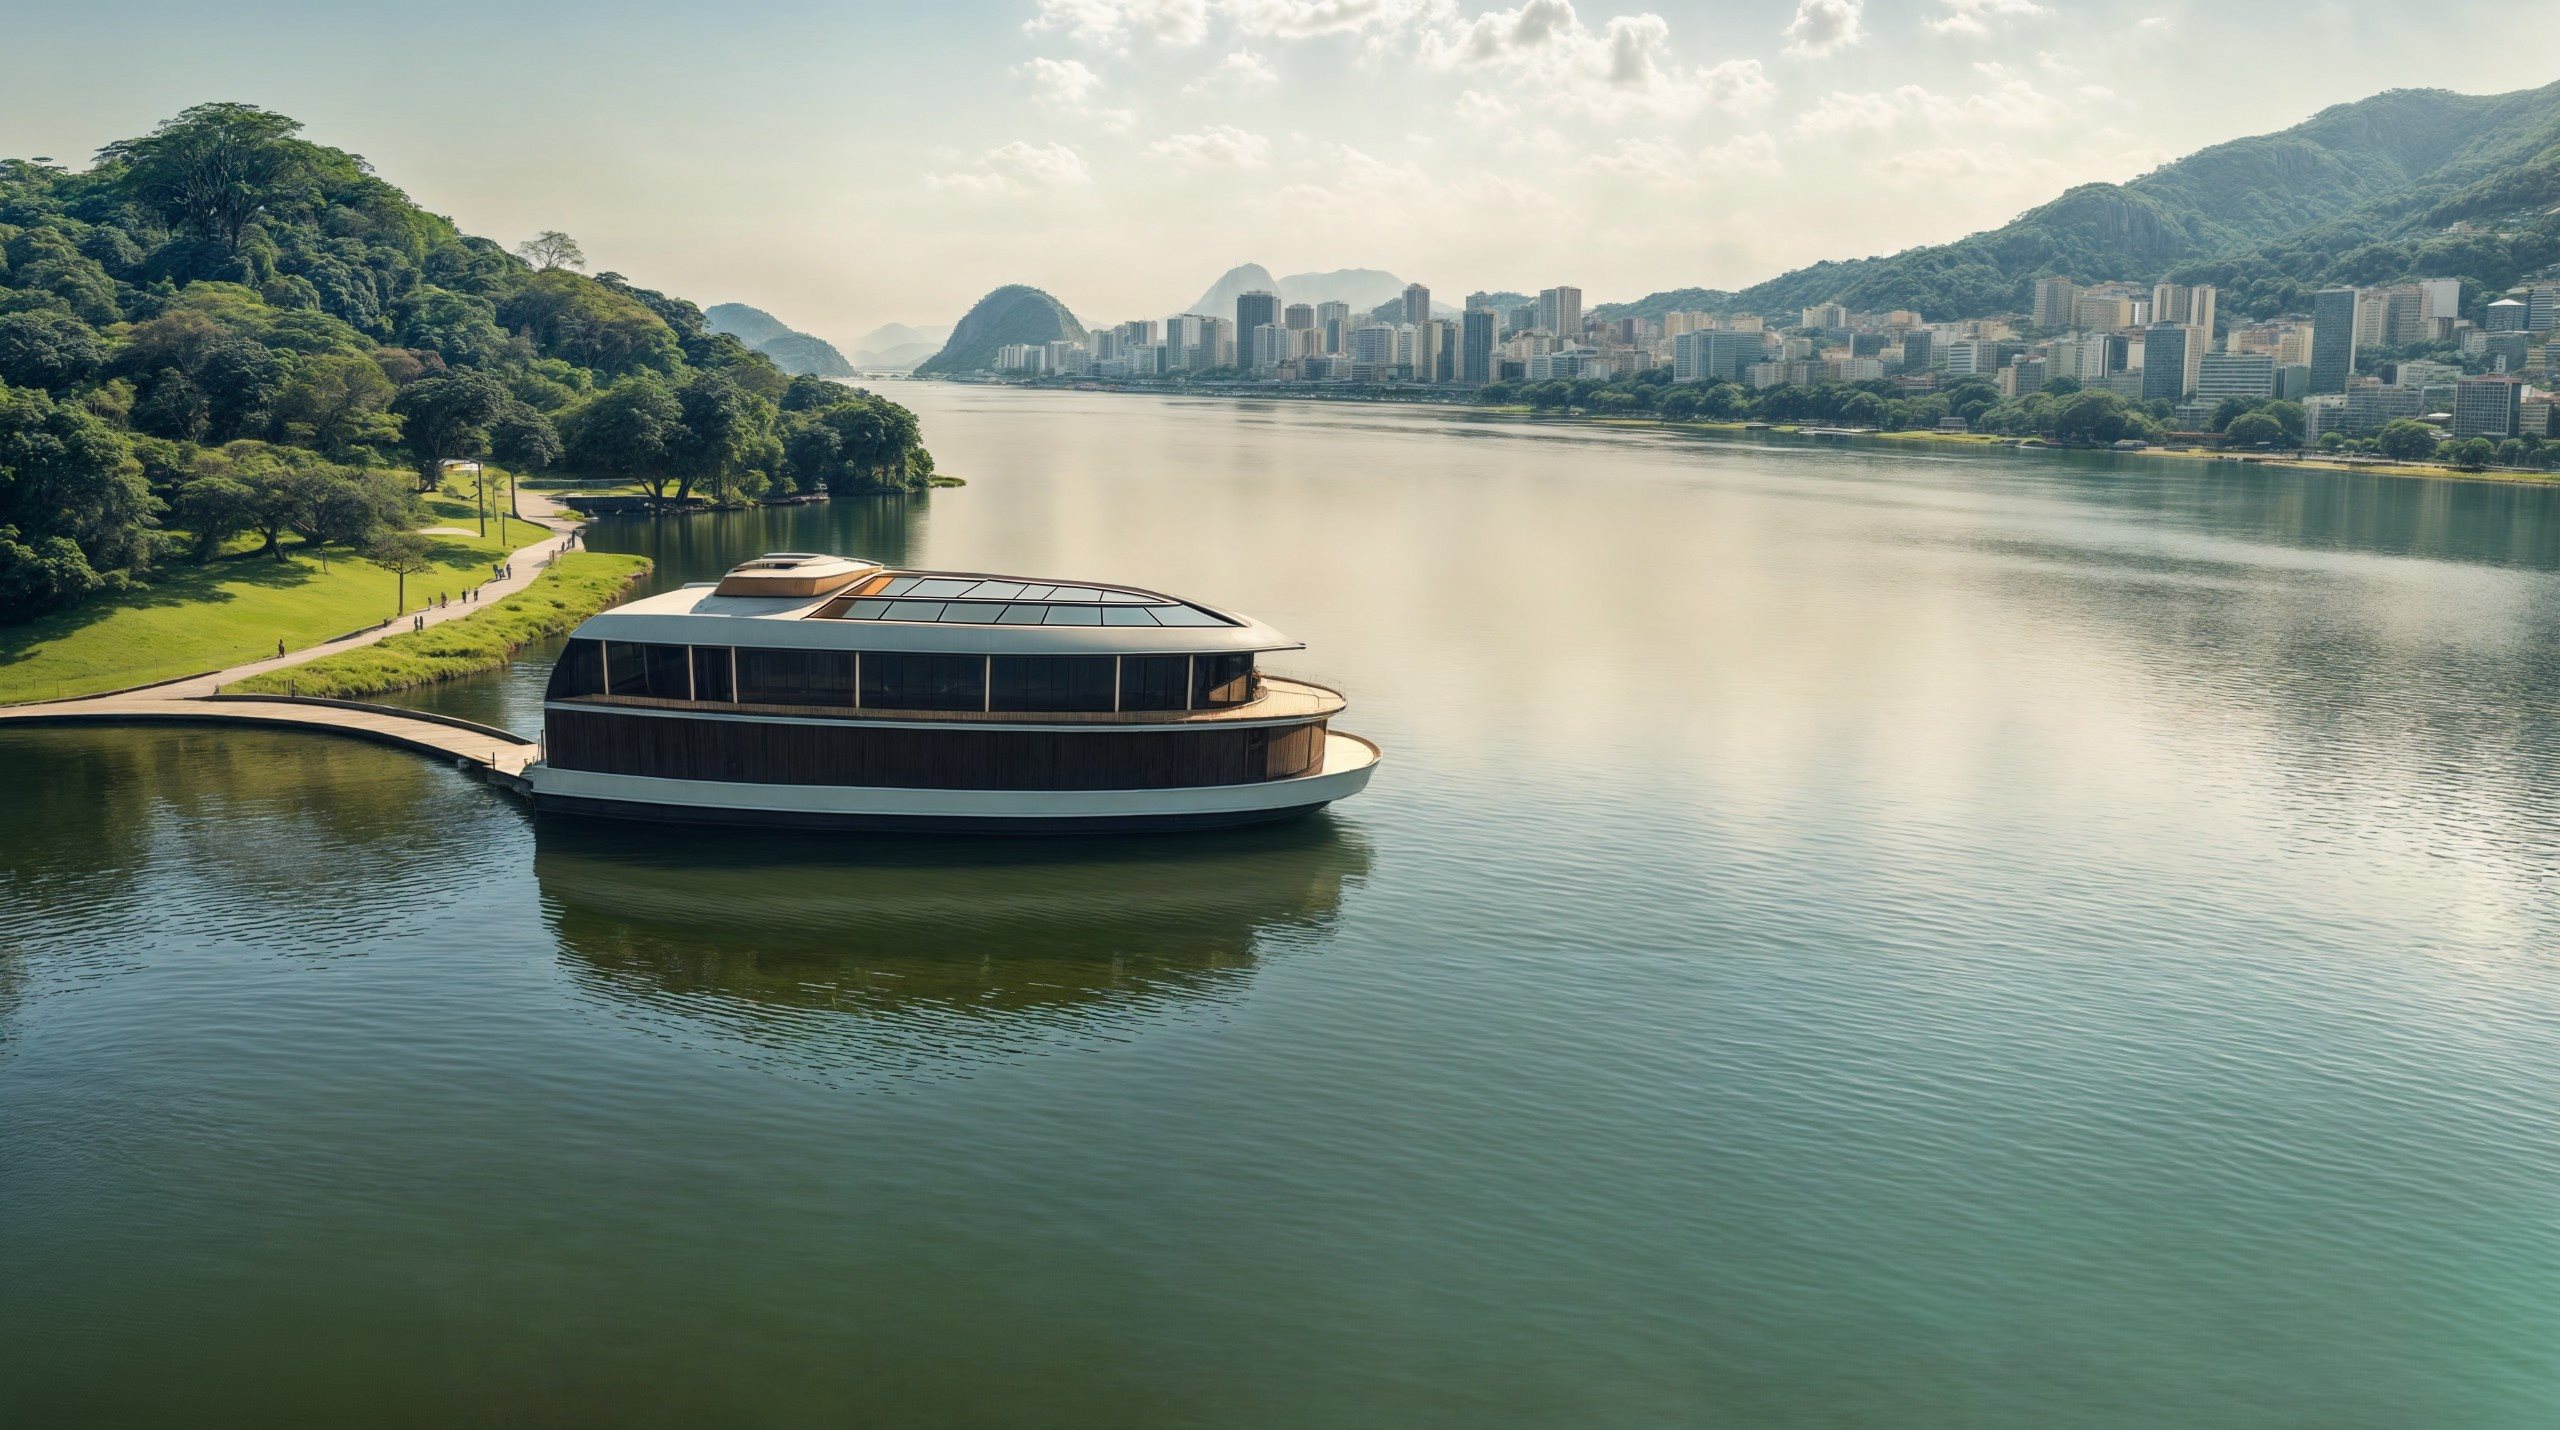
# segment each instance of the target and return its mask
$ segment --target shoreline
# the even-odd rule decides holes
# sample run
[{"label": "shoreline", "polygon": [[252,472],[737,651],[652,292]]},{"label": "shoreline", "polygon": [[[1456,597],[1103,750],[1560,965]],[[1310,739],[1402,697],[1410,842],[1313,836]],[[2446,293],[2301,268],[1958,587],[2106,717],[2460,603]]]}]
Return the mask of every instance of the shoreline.
[{"label": "shoreline", "polygon": [[[984,382],[912,377],[901,380],[1043,391],[1405,407],[1462,412],[1517,421],[1689,433],[1726,437],[1779,436],[1831,443],[1929,444],[1955,450],[2043,453],[2162,459],[2327,473],[2375,475],[2435,481],[2479,481],[2513,486],[2560,484],[2560,473],[2509,469],[2470,470],[2428,463],[2402,463],[2385,459],[2347,460],[2283,451],[2235,452],[2206,448],[2148,446],[2134,450],[2070,446],[2039,439],[1980,433],[1948,433],[1918,429],[1888,432],[1823,428],[1819,423],[1769,424],[1709,421],[1676,421],[1644,416],[1606,416],[1583,413],[1542,415],[1520,405],[1485,406],[1463,401],[1400,395],[1329,396],[1320,392],[1241,390],[1180,386],[1154,387],[1090,383]],[[1817,428],[1826,435],[1806,436]]]}]

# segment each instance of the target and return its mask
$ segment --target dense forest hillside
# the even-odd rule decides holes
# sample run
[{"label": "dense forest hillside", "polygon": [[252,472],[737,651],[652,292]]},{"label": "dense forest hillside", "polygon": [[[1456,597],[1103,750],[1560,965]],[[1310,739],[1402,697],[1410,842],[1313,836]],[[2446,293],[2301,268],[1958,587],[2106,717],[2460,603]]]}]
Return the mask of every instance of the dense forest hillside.
[{"label": "dense forest hillside", "polygon": [[1000,347],[1016,344],[1040,344],[1060,340],[1083,342],[1089,337],[1086,329],[1063,304],[1046,292],[1023,284],[1000,287],[979,300],[952,330],[952,335],[940,351],[914,369],[918,376],[993,370]]},{"label": "dense forest hillside", "polygon": [[826,377],[851,377],[856,370],[841,352],[820,338],[790,328],[772,315],[746,304],[726,303],[707,308],[705,318],[711,331],[736,337],[771,360],[787,374]]},{"label": "dense forest hillside", "polygon": [[295,120],[243,104],[194,107],[144,137],[108,144],[82,172],[31,160],[0,161],[0,623],[150,580],[155,568],[256,549],[283,559],[286,545],[366,549],[414,525],[414,498],[452,459],[485,458],[523,472],[552,468],[642,483],[661,495],[747,498],[769,489],[903,489],[924,486],[932,469],[905,408],[834,383],[791,376],[735,338],[712,332],[699,308],[608,273],[586,276],[576,242],[551,232],[510,251],[420,209],[357,156],[302,139]]},{"label": "dense forest hillside", "polygon": [[[2327,110],[2288,131],[2215,145],[2129,182],[2079,186],[1998,229],[1885,257],[1818,263],[1736,292],[1687,288],[1593,310],[1602,318],[1691,308],[1776,314],[1831,300],[1865,311],[1912,307],[1934,320],[2020,310],[2037,277],[2057,274],[2082,281],[2179,279],[2222,283],[2224,311],[2244,316],[2300,309],[2308,292],[2334,282],[2380,282],[2422,274],[2461,277],[2495,291],[2550,260],[2557,223],[2545,213],[2560,197],[2560,85],[2503,95],[2471,96],[2433,90],[2397,90]],[[2500,238],[2445,234],[2456,221],[2491,226]]]}]

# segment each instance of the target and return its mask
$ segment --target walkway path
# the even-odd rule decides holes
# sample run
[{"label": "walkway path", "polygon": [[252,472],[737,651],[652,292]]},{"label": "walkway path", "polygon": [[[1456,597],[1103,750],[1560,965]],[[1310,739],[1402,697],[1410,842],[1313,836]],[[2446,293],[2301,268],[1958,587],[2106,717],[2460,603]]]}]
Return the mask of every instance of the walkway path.
[{"label": "walkway path", "polygon": [[485,770],[509,787],[519,787],[523,769],[540,757],[539,745],[508,732],[392,708],[347,702],[217,695],[220,686],[260,673],[293,667],[318,657],[365,646],[416,628],[418,615],[430,626],[463,617],[531,584],[551,558],[574,543],[581,524],[537,492],[519,492],[524,518],[549,532],[543,540],[517,550],[508,560],[512,575],[482,584],[478,602],[456,601],[332,641],[207,674],[121,693],[0,707],[0,726],[88,723],[252,724],[306,729],[366,739],[451,758]]}]

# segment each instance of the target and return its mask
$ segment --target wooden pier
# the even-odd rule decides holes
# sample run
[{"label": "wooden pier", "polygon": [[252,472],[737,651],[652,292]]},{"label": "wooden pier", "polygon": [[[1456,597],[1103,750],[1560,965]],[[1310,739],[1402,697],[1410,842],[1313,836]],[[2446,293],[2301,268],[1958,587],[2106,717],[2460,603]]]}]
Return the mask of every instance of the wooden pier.
[{"label": "wooden pier", "polygon": [[361,739],[445,758],[503,788],[524,793],[524,770],[541,757],[540,745],[515,733],[450,717],[357,702],[309,698],[170,694],[161,689],[148,688],[120,694],[0,708],[0,731],[31,726],[175,724],[291,729]]}]

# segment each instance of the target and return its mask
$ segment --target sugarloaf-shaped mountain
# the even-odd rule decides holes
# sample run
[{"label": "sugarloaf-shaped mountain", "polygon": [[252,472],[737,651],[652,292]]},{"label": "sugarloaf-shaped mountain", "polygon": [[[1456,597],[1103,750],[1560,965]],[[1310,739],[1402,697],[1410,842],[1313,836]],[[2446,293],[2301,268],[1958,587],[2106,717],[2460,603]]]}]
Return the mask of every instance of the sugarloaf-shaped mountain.
[{"label": "sugarloaf-shaped mountain", "polygon": [[[2037,279],[2216,282],[2226,314],[2251,315],[2304,310],[2311,292],[2330,283],[2380,283],[2423,274],[2460,277],[2497,290],[2560,258],[2560,220],[2547,211],[2560,202],[2560,85],[2500,95],[2465,95],[2439,90],[2395,90],[2331,108],[2288,130],[2216,144],[2123,184],[2082,184],[1997,229],[1888,256],[1812,264],[1738,291],[1687,288],[1594,308],[1594,316],[1652,315],[1683,308],[1775,314],[1833,300],[1861,310],[1915,309],[1933,320],[2022,310]],[[2457,224],[2490,232],[2448,231]]]},{"label": "sugarloaf-shaped mountain", "polygon": [[993,370],[1001,347],[1016,344],[1040,344],[1060,340],[1084,342],[1088,331],[1063,304],[1045,291],[1025,285],[1006,285],[986,294],[955,326],[941,350],[915,368],[916,376],[928,376]]},{"label": "sugarloaf-shaped mountain", "polygon": [[742,303],[723,303],[705,310],[704,316],[710,331],[732,335],[774,361],[786,374],[840,377],[853,375],[855,370],[839,351],[823,340],[790,328],[769,313]]},{"label": "sugarloaf-shaped mountain", "polygon": [[[1275,279],[1263,265],[1248,263],[1228,270],[1197,301],[1182,311],[1233,319],[1237,297],[1246,292],[1267,291],[1276,293],[1284,304],[1340,302],[1363,314],[1391,301],[1400,302],[1405,280],[1384,270],[1350,269],[1303,273]],[[1434,310],[1447,317],[1449,305],[1435,302]]]}]

